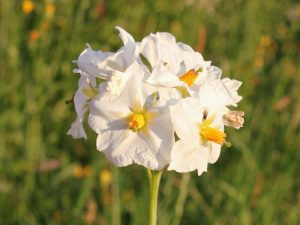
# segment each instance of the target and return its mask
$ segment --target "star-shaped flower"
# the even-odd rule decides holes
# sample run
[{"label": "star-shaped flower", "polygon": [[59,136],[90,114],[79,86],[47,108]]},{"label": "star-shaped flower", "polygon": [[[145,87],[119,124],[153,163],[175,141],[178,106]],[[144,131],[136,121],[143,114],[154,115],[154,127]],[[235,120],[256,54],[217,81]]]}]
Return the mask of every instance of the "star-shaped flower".
[{"label": "star-shaped flower", "polygon": [[142,165],[153,170],[159,170],[166,166],[170,160],[170,152],[174,143],[174,132],[170,117],[170,113],[168,107],[163,107],[157,102],[159,93],[155,92],[150,93],[145,91],[146,87],[143,81],[146,71],[144,66],[137,63],[132,65],[126,72],[129,77],[120,96],[116,99],[107,101],[107,97],[108,93],[101,94],[94,99],[90,105],[91,109],[89,119],[90,126],[98,133],[97,144],[97,149],[105,153],[106,157],[118,166],[126,166],[135,163]]},{"label": "star-shaped flower", "polygon": [[224,125],[222,119],[223,112],[214,111],[204,107],[198,99],[189,97],[180,100],[178,104],[171,107],[172,120],[176,134],[179,140],[175,144],[171,154],[171,162],[168,169],[177,171],[178,172],[189,172],[194,170],[198,170],[198,175],[201,175],[205,170],[206,172],[208,163],[213,163],[219,158],[221,147],[225,141],[226,135],[224,132]]}]

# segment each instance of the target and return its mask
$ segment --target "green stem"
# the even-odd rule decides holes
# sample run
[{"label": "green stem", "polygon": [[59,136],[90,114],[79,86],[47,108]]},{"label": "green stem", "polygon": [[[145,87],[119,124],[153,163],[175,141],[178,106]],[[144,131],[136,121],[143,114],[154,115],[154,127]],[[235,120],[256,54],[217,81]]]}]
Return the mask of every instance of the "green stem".
[{"label": "green stem", "polygon": [[159,185],[161,177],[162,171],[152,171],[148,170],[149,183],[150,191],[149,213],[149,225],[156,225],[157,223],[157,205],[158,193]]},{"label": "green stem", "polygon": [[148,168],[147,167],[147,171],[149,186],[149,192],[151,190],[152,184],[152,173],[150,169]]}]

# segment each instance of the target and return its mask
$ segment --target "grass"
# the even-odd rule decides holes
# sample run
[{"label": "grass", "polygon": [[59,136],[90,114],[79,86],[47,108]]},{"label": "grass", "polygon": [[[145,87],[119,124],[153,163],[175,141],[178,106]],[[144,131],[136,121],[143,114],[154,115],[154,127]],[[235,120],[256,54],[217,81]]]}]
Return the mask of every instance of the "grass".
[{"label": "grass", "polygon": [[[244,98],[239,107],[247,113],[245,127],[238,131],[228,129],[228,135],[233,147],[224,150],[217,163],[209,167],[209,172],[199,177],[194,172],[189,180],[180,174],[169,172],[163,174],[160,189],[159,224],[197,225],[202,224],[235,224],[292,225],[300,224],[300,183],[299,179],[300,107],[299,93],[300,83],[300,22],[300,5],[295,1],[242,1],[238,0],[228,1],[212,0],[161,1],[145,0],[114,1],[94,0],[35,1],[35,9],[29,14],[22,12],[22,0],[2,1],[0,9],[0,204],[0,225],[17,224],[96,224],[117,225],[124,224],[141,225],[147,221],[148,184],[146,171],[136,166],[115,169],[95,148],[95,134],[88,129],[88,140],[74,140],[65,134],[75,116],[73,105],[66,105],[64,101],[71,98],[77,87],[78,76],[72,74],[75,60],[88,42],[93,48],[114,51],[122,45],[114,28],[117,24],[129,31],[138,40],[151,32],[166,31],[175,35],[178,41],[185,42],[204,54],[204,58],[223,69],[223,75],[244,81],[240,93]],[[56,9],[53,13],[45,11],[51,1]],[[105,182],[103,171],[108,171],[113,175]],[[186,187],[183,194],[178,187]],[[176,205],[177,197],[181,203]]]}]

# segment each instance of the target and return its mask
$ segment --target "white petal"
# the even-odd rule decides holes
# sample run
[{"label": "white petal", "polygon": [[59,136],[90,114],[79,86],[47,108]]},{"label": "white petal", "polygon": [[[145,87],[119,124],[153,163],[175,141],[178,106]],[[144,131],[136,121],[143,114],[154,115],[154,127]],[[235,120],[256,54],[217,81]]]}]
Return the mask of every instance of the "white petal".
[{"label": "white petal", "polygon": [[132,63],[136,61],[138,53],[137,45],[136,44],[132,36],[123,29],[119,27],[117,27],[120,33],[119,35],[122,40],[124,44],[124,46],[118,50],[115,54],[109,57],[100,65],[98,66],[104,67],[108,67],[112,70],[117,70],[121,72],[124,72]]},{"label": "white petal", "polygon": [[167,162],[161,157],[156,153],[157,147],[151,138],[149,136],[142,133],[137,133],[130,130],[123,129],[125,130],[106,131],[98,135],[97,142],[97,149],[105,153],[106,157],[111,161],[117,166],[126,166],[133,163],[136,163],[153,170],[160,170],[165,166]]},{"label": "white petal", "polygon": [[193,51],[192,49],[181,43],[177,43],[177,47],[180,49],[180,53],[183,61],[187,70],[187,71],[193,68],[197,70],[200,67],[206,66],[211,63],[209,62],[205,62],[202,55],[198,52]]},{"label": "white petal", "polygon": [[130,149],[127,147],[130,145],[134,138],[134,136],[130,135],[129,131],[124,130],[120,130],[118,131],[107,131],[98,135],[97,140],[97,149],[105,153],[107,159],[111,161],[117,166],[126,166],[133,163],[132,156],[131,158]]},{"label": "white petal", "polygon": [[90,104],[90,110],[91,110],[90,114],[93,115],[100,115],[104,117],[108,121],[112,121],[118,119],[124,118],[130,113],[130,109],[128,108],[127,104],[125,104],[119,98],[116,100],[108,102],[102,101],[101,97],[100,99],[95,98]]},{"label": "white petal", "polygon": [[77,113],[77,114],[80,118],[84,118],[83,117],[87,110],[87,100],[89,99],[83,92],[83,88],[86,88],[83,86],[81,86],[76,92],[74,96],[74,101],[75,109]]},{"label": "white petal", "polygon": [[72,136],[74,138],[87,138],[83,127],[83,123],[84,117],[87,111],[88,111],[88,107],[87,102],[88,98],[83,92],[83,88],[87,87],[90,88],[89,79],[88,81],[87,77],[82,75],[80,78],[78,83],[79,87],[74,96],[74,100],[75,110],[77,114],[77,116],[76,120],[72,123],[71,127],[67,133],[68,134]]},{"label": "white petal", "polygon": [[[188,45],[184,43],[180,42],[179,43],[178,41],[177,46],[182,52],[190,53],[194,53],[194,50]],[[203,57],[202,58],[203,60]]]},{"label": "white petal", "polygon": [[179,138],[180,138],[189,142],[191,146],[199,146],[200,140],[199,129],[198,125],[201,123],[204,109],[196,98],[186,98],[181,100],[180,100],[177,105],[171,106],[171,112],[174,129]]},{"label": "white petal", "polygon": [[175,142],[174,131],[173,125],[170,117],[170,113],[168,109],[163,109],[165,110],[160,110],[156,112],[156,116],[151,120],[149,126],[148,125],[149,133],[149,134],[152,138],[154,145],[154,150],[156,157],[160,159],[159,161],[164,163],[159,167],[163,168],[170,160],[170,153],[173,146]]},{"label": "white petal", "polygon": [[231,105],[235,106],[234,100],[230,92],[222,82],[221,80],[216,80],[216,81],[208,83],[206,83],[203,85],[199,87],[198,94],[199,99],[204,107],[211,109],[220,110],[225,109],[226,106],[230,106]]},{"label": "white petal", "polygon": [[121,93],[127,80],[128,80],[128,77],[126,72],[124,73],[120,72],[116,70],[112,72],[112,76],[110,78],[107,82],[107,91],[108,91],[113,94],[117,96],[119,96]]},{"label": "white petal", "polygon": [[97,112],[90,112],[89,116],[88,117],[88,123],[91,128],[92,129],[97,133],[101,133],[101,131],[107,129],[108,127],[108,122],[102,114],[101,116],[101,113]]},{"label": "white petal", "polygon": [[76,62],[78,66],[79,70],[78,71],[84,75],[99,77],[103,79],[107,79],[107,74],[103,74],[103,70],[100,69],[98,65],[105,60],[105,59],[114,54],[115,53],[107,52],[95,51],[91,49],[91,48],[88,44],[88,46],[80,55],[77,61]]},{"label": "white petal", "polygon": [[77,119],[71,124],[71,128],[68,130],[67,134],[72,136],[72,137],[76,139],[81,138],[87,139],[87,137],[85,131],[83,127],[82,121],[78,116]]},{"label": "white petal", "polygon": [[208,162],[211,164],[215,163],[218,159],[220,155],[221,151],[221,145],[215,143],[211,143],[211,145],[207,148],[208,154]]},{"label": "white petal", "polygon": [[155,33],[157,34],[152,34],[144,38],[139,46],[140,50],[140,52],[150,63],[153,69],[160,61],[161,61],[165,63],[169,71],[175,73],[179,70],[180,66],[180,61],[181,63],[179,52],[177,47],[176,49],[176,43],[175,38],[171,34],[165,33]]},{"label": "white petal", "polygon": [[148,83],[155,85],[167,87],[172,87],[181,86],[181,82],[177,76],[177,75],[169,71],[167,67],[165,66],[164,65],[162,61],[160,61],[153,69],[153,70],[150,76],[147,80]]},{"label": "white petal", "polygon": [[[199,73],[199,75],[194,84],[191,88],[193,91],[198,93],[199,89],[199,86],[201,90],[202,85],[206,85],[217,80],[220,80],[221,75],[222,71],[217,67],[213,66],[208,66],[203,64],[201,65],[197,65],[199,66],[198,68],[202,67],[202,72]],[[194,68],[196,70],[197,68],[198,67]]]},{"label": "white petal", "polygon": [[156,106],[161,107],[163,107],[167,105],[169,106],[174,105],[178,102],[179,99],[181,99],[181,95],[179,91],[175,88],[161,87],[157,87],[153,85],[145,84],[143,87],[147,96],[149,96],[153,93],[157,91],[159,92],[159,98],[156,104]]},{"label": "white petal", "polygon": [[134,63],[126,72],[128,73],[128,77],[129,77],[124,87],[124,90],[121,97],[121,100],[131,108],[139,107],[143,107],[146,97],[144,92],[143,94],[143,85],[142,80],[144,79],[145,71],[146,73],[145,68],[137,63]]},{"label": "white petal", "polygon": [[134,43],[135,41],[133,37],[126,31],[122,28],[117,26],[116,28],[119,32],[119,35],[122,40],[124,44],[125,47],[128,44]]},{"label": "white petal", "polygon": [[[165,143],[169,140],[163,140],[159,137],[154,134],[150,131],[148,134],[141,132],[138,133],[138,138],[135,144],[136,148],[136,151],[134,155],[134,162],[147,168],[149,168],[152,170],[160,170],[164,168],[169,162],[169,161],[170,148],[171,147],[162,149],[163,147],[167,147]],[[166,158],[166,153],[169,153],[167,156],[169,158]]]},{"label": "white petal", "polygon": [[152,35],[144,38],[139,46],[141,54],[148,60],[152,67],[153,68],[159,61],[158,53],[155,39]]},{"label": "white petal", "polygon": [[190,144],[183,141],[184,140],[180,140],[175,143],[173,150],[172,148],[171,157],[171,162],[168,168],[168,170],[174,170],[181,173],[188,172],[196,170],[198,170],[198,175],[201,175],[203,171],[207,172],[207,156],[203,149],[195,147],[194,148],[189,145]]},{"label": "white petal", "polygon": [[233,80],[228,78],[224,78],[223,80],[222,78],[222,81],[226,87],[229,91],[232,97],[234,103],[237,103],[242,100],[242,97],[238,95],[238,92],[237,92],[239,88],[242,84],[243,83],[237,80]]},{"label": "white petal", "polygon": [[208,78],[207,82],[215,81],[216,80],[220,79],[222,74],[222,70],[219,68],[215,66],[209,66],[208,68],[207,66],[208,73],[208,77],[206,78]]},{"label": "white petal", "polygon": [[[110,121],[118,120],[122,118],[125,118],[130,112],[130,111],[127,105],[122,103],[118,104],[120,97],[114,95],[109,92],[106,91],[101,91],[100,94],[93,98],[93,99],[89,104],[89,109],[90,111],[88,119],[89,126],[97,133],[99,133],[103,130],[108,128],[108,125]],[[106,83],[102,83],[100,89],[102,90],[106,90],[107,86],[107,84]]]}]

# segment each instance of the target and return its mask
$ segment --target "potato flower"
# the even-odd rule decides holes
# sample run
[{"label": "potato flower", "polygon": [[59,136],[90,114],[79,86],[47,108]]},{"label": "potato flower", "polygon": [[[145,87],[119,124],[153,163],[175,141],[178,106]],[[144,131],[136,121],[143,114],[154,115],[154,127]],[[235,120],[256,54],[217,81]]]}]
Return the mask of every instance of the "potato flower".
[{"label": "potato flower", "polygon": [[[151,74],[147,80],[148,83],[158,86],[169,87],[176,87],[181,93],[183,97],[191,96],[202,99],[207,99],[203,94],[209,93],[211,96],[214,92],[214,101],[219,101],[214,106],[235,106],[242,98],[238,96],[237,91],[241,84],[241,82],[227,78],[221,79],[222,70],[215,66],[212,66],[210,61],[205,61],[200,53],[195,51],[189,46],[183,43],[176,42],[175,37],[167,33],[159,33],[151,34],[144,38],[140,44],[138,44],[139,53],[148,61],[152,69]],[[201,91],[204,89],[210,89],[207,91]]]},{"label": "potato flower", "polygon": [[224,124],[222,118],[224,112],[206,108],[201,103],[198,99],[189,97],[180,100],[178,104],[171,107],[172,120],[176,134],[179,139],[176,143],[171,153],[171,162],[168,169],[177,171],[178,172],[189,172],[194,170],[198,170],[198,175],[201,175],[205,170],[206,172],[208,163],[213,163],[219,158],[221,147],[224,143],[227,135],[224,132]]},{"label": "potato flower", "polygon": [[158,97],[160,92],[147,92],[147,85],[142,81],[147,72],[145,66],[136,63],[131,65],[125,73],[129,77],[119,97],[112,100],[108,96],[112,94],[105,91],[94,98],[90,105],[91,110],[89,117],[89,123],[92,129],[98,133],[97,144],[97,149],[103,152],[109,160],[118,166],[126,166],[135,163],[142,165],[153,170],[162,170],[170,161],[170,152],[174,143],[174,131],[170,116],[169,108],[160,106]]},{"label": "potato flower", "polygon": [[77,64],[78,68],[74,69],[73,73],[79,73],[80,77],[78,85],[79,87],[74,96],[74,103],[77,114],[77,118],[72,124],[67,133],[74,138],[87,138],[83,125],[84,119],[89,107],[88,103],[94,96],[98,94],[99,90],[96,79],[108,80],[108,84],[107,89],[110,89],[114,94],[119,94],[122,87],[126,81],[123,77],[119,76],[120,71],[125,71],[131,63],[132,64],[136,59],[136,45],[131,35],[127,33],[124,29],[117,27],[124,45],[124,46],[115,53],[110,52],[94,51],[88,44],[86,49],[81,53],[78,60],[73,61]]}]

